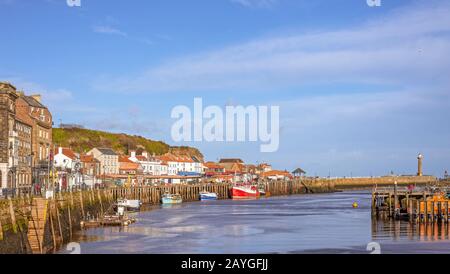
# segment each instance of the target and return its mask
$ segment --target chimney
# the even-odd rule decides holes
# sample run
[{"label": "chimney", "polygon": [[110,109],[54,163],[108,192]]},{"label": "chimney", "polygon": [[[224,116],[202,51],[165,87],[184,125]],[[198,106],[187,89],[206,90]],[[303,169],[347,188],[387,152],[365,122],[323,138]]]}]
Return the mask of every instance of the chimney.
[{"label": "chimney", "polygon": [[58,147],[58,154],[62,154],[63,147],[62,149],[62,147]]},{"label": "chimney", "polygon": [[41,95],[39,94],[33,94],[35,95],[31,95],[29,96],[33,98],[40,103],[41,101]]},{"label": "chimney", "polygon": [[147,151],[143,151],[142,153],[142,157],[143,156],[146,158],[148,158],[148,154]]},{"label": "chimney", "polygon": [[134,158],[136,157],[136,151],[135,150],[131,150],[130,153],[131,153],[131,157]]}]

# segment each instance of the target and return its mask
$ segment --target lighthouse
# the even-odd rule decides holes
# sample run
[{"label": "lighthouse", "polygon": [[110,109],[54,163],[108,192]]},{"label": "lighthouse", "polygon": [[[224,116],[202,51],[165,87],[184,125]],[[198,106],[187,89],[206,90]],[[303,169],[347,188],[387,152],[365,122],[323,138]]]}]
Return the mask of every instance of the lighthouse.
[{"label": "lighthouse", "polygon": [[420,152],[417,158],[418,160],[418,169],[417,176],[421,176],[423,175],[422,168],[422,164],[423,156]]}]

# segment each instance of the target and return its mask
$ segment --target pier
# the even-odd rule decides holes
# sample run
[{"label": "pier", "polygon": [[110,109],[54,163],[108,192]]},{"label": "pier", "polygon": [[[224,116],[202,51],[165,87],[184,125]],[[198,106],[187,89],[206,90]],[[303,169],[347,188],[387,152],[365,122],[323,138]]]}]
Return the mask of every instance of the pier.
[{"label": "pier", "polygon": [[377,218],[388,218],[409,220],[410,222],[423,223],[433,223],[438,222],[449,223],[449,198],[450,188],[446,187],[432,187],[428,186],[418,187],[402,187],[395,185],[392,187],[375,188],[372,193],[372,215]]}]

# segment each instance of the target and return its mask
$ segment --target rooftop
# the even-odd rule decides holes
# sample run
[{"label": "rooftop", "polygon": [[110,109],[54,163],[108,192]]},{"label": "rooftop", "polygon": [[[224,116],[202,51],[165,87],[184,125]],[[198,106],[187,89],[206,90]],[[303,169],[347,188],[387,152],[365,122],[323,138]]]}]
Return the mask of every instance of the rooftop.
[{"label": "rooftop", "polygon": [[118,155],[118,154],[114,152],[115,151],[110,148],[97,148],[97,150],[99,150],[102,154],[109,155]]}]

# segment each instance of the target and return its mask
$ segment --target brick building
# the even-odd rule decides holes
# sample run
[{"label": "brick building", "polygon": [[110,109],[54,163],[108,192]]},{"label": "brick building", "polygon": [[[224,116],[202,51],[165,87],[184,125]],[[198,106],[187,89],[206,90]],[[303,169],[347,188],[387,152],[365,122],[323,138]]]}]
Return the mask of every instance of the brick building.
[{"label": "brick building", "polygon": [[27,96],[22,93],[20,93],[16,103],[16,111],[24,114],[29,117],[32,128],[32,145],[31,162],[35,181],[41,185],[45,185],[48,180],[48,173],[50,162],[50,155],[52,144],[52,127],[53,123],[51,114],[47,107],[41,103],[41,95],[35,95]]},{"label": "brick building", "polygon": [[18,96],[17,96],[15,87],[8,83],[4,83],[0,82],[0,183],[0,189],[13,188],[13,179],[14,177],[11,170],[14,158],[14,152],[15,136],[16,134],[14,130],[15,122],[15,102]]},{"label": "brick building", "polygon": [[32,128],[33,122],[31,118],[27,114],[27,113],[16,107],[15,127],[16,135],[17,135],[15,144],[16,150],[15,161],[14,166],[17,174],[15,187],[23,189],[30,189],[32,185]]},{"label": "brick building", "polygon": [[27,96],[22,92],[17,91],[15,87],[8,83],[0,82],[0,189],[5,189],[9,190],[13,189],[30,190],[33,180],[36,175],[33,171],[33,167],[42,168],[42,172],[36,172],[43,178],[48,178],[48,160],[49,150],[51,146],[52,132],[52,117],[47,107],[41,104],[39,95]]}]

